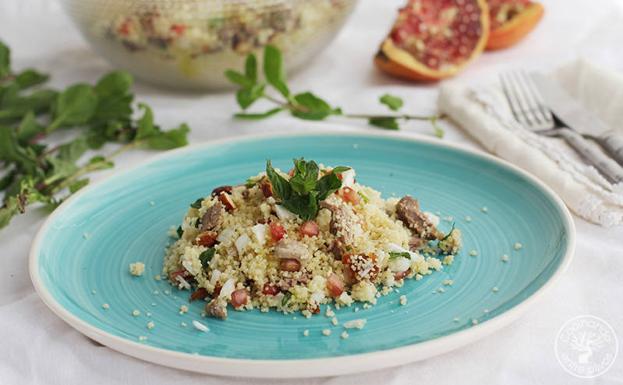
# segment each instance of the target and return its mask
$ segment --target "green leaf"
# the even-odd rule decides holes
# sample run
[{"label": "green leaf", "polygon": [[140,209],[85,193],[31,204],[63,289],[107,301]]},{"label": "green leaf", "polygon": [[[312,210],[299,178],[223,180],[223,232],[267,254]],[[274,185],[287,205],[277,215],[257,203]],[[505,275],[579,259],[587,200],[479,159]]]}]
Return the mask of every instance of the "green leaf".
[{"label": "green leaf", "polygon": [[411,258],[411,254],[408,252],[389,252],[389,259],[401,258],[405,258],[409,259]]},{"label": "green leaf", "polygon": [[292,110],[291,114],[301,119],[312,120],[320,120],[324,119],[328,116],[334,114],[335,110],[325,101],[310,92],[304,92],[294,96],[294,100],[298,108],[296,110]]},{"label": "green leaf", "polygon": [[176,232],[178,236],[178,238],[182,238],[184,232],[180,224],[176,230]]},{"label": "green leaf", "polygon": [[302,159],[294,159],[295,169],[295,173],[289,181],[289,183],[292,189],[299,194],[307,194],[315,188],[318,179],[319,169],[317,164],[313,161],[307,162]]},{"label": "green leaf", "polygon": [[262,113],[238,113],[234,114],[234,117],[239,119],[248,120],[258,120],[267,118],[280,112],[284,110],[284,108],[278,107],[277,107]]},{"label": "green leaf", "polygon": [[[32,111],[36,114],[49,111],[56,100],[58,93],[52,90],[38,90],[25,97],[18,96],[11,91],[3,95],[0,112],[0,121],[9,121],[22,119],[26,114]],[[15,88],[11,87],[12,90],[16,90],[17,86],[15,84]]]},{"label": "green leaf", "polygon": [[237,91],[236,96],[237,101],[240,107],[244,110],[250,106],[256,101],[263,96],[264,92],[265,86],[264,84],[257,84],[248,88],[244,88]]},{"label": "green leaf", "polygon": [[45,127],[38,123],[33,112],[29,111],[22,119],[22,120],[17,128],[17,139],[21,144],[25,144],[39,134],[41,134],[45,131]]},{"label": "green leaf", "polygon": [[351,169],[351,167],[339,166],[332,168],[332,172],[336,174],[340,174]]},{"label": "green leaf", "polygon": [[186,124],[182,124],[177,128],[162,132],[160,131],[156,134],[146,139],[147,148],[157,150],[165,150],[182,147],[188,144],[187,135],[190,129]]},{"label": "green leaf", "polygon": [[45,83],[49,80],[49,75],[41,73],[33,69],[27,69],[16,75],[15,82],[20,89],[24,89],[28,88]]},{"label": "green leaf", "polygon": [[26,148],[21,146],[18,141],[14,130],[9,127],[0,126],[0,159],[9,162],[14,162],[21,169],[30,174],[34,174],[38,166],[35,156],[28,152]]},{"label": "green leaf", "polygon": [[67,126],[77,126],[86,124],[94,114],[96,110],[98,102],[98,98],[92,86],[85,84],[76,84],[68,88],[59,95],[55,107],[54,119],[46,131],[50,132],[60,127]]},{"label": "green leaf", "polygon": [[245,64],[245,77],[254,83],[258,82],[257,81],[258,76],[257,65],[257,59],[255,55],[256,54],[251,53],[246,57]]},{"label": "green leaf", "polygon": [[4,190],[5,189],[13,183],[17,174],[17,171],[13,168],[0,178],[0,191]]},{"label": "green leaf", "polygon": [[50,157],[46,159],[50,165],[50,168],[46,174],[46,184],[50,185],[71,176],[78,170],[78,166],[72,161],[65,160],[57,157]]},{"label": "green leaf", "polygon": [[272,185],[274,191],[277,197],[284,201],[290,198],[292,194],[292,189],[288,181],[283,177],[274,169],[270,160],[268,160],[266,164],[266,172],[269,179]]},{"label": "green leaf", "polygon": [[148,138],[158,133],[159,130],[157,126],[154,125],[153,111],[149,106],[143,103],[139,103],[139,108],[143,110],[143,116],[138,120],[137,125],[136,140]]},{"label": "green leaf", "polygon": [[80,179],[70,184],[68,188],[71,194],[72,194],[78,191],[90,183],[88,178],[83,178],[85,179]]},{"label": "green leaf", "polygon": [[287,98],[290,96],[290,92],[286,84],[286,80],[281,51],[276,47],[272,45],[266,45],[264,51],[264,73],[267,81],[271,85]]},{"label": "green leaf", "polygon": [[87,141],[87,137],[83,135],[77,137],[73,140],[64,144],[59,147],[58,158],[66,161],[73,162],[77,161],[89,148]]},{"label": "green leaf", "polygon": [[249,78],[243,74],[239,72],[232,70],[226,70],[225,75],[229,81],[238,85],[244,88],[248,88],[252,87],[255,83],[255,80]]},{"label": "green leaf", "polygon": [[310,220],[316,217],[316,215],[319,209],[318,206],[318,191],[312,191],[305,195],[294,194],[287,200],[283,201],[283,206],[290,211],[296,214],[304,220]]},{"label": "green leaf", "polygon": [[95,156],[94,156],[88,161],[87,165],[90,171],[93,171],[106,169],[114,167],[114,163],[110,160],[102,156],[98,155]]},{"label": "green leaf", "polygon": [[325,175],[318,180],[317,185],[317,189],[319,193],[318,198],[321,201],[327,198],[331,194],[338,190],[342,184],[341,180],[338,178],[335,172],[330,173]]},{"label": "green leaf", "polygon": [[0,40],[0,81],[4,77],[10,75],[11,71],[11,64],[10,51],[9,47]]},{"label": "green leaf", "polygon": [[396,111],[400,109],[403,105],[403,101],[402,98],[388,94],[385,94],[379,98],[379,101],[389,107],[392,111]]},{"label": "green leaf", "polygon": [[98,104],[93,119],[94,122],[105,122],[113,120],[118,120],[125,123],[130,121],[132,114],[132,108],[133,96],[130,92],[133,84],[133,79],[131,75],[123,71],[113,71],[102,77],[97,83],[94,88],[95,93],[98,97]]},{"label": "green leaf", "polygon": [[290,300],[292,296],[292,295],[289,291],[285,293],[283,299],[282,297],[281,305],[283,306],[287,305]]},{"label": "green leaf", "polygon": [[202,202],[204,200],[203,196],[202,198],[199,198],[193,202],[193,203],[189,205],[191,206],[189,207],[197,209],[201,208]]},{"label": "green leaf", "polygon": [[201,263],[203,268],[205,268],[209,267],[209,263],[212,259],[214,257],[216,250],[212,247],[204,251],[199,255],[199,259]]},{"label": "green leaf", "polygon": [[378,127],[391,130],[399,130],[400,128],[397,119],[392,117],[381,117],[377,118],[370,118],[368,121],[369,124]]}]

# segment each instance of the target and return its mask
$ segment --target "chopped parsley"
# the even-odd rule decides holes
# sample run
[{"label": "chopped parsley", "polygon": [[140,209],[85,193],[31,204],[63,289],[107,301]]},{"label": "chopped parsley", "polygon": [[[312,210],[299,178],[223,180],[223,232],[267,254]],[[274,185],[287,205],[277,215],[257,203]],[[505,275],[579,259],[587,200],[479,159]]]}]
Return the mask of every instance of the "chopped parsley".
[{"label": "chopped parsley", "polygon": [[284,295],[283,300],[282,298],[281,305],[283,306],[287,305],[287,304],[290,300],[292,296],[293,295],[289,292],[286,292]]},{"label": "chopped parsley", "polygon": [[411,258],[411,254],[410,253],[405,251],[406,252],[389,252],[389,259],[401,258],[405,258],[409,259]]},{"label": "chopped parsley", "polygon": [[181,226],[181,225],[177,228],[176,232],[179,238],[181,238],[183,235],[183,230]]},{"label": "chopped parsley", "polygon": [[201,262],[203,268],[207,268],[209,263],[214,256],[216,251],[213,247],[204,251],[200,254],[199,259]]},{"label": "chopped parsley", "polygon": [[199,198],[191,204],[190,207],[197,209],[201,208],[201,205],[204,198]]}]

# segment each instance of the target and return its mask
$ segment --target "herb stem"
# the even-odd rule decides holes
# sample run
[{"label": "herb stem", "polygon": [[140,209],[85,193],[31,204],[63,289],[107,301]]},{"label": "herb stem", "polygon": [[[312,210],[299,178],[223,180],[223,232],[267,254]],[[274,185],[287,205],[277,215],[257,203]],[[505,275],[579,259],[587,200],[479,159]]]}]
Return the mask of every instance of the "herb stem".
[{"label": "herb stem", "polygon": [[429,121],[435,118],[440,118],[436,115],[429,116],[413,115],[404,114],[400,115],[386,115],[364,114],[343,114],[342,116],[347,118],[362,119],[391,119],[414,120]]}]

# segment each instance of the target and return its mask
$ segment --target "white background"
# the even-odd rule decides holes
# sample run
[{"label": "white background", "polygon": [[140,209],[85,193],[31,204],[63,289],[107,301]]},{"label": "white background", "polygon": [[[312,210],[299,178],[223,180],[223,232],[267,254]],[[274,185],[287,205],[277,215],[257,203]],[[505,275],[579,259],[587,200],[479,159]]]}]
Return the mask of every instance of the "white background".
[{"label": "white background", "polygon": [[[566,320],[581,314],[590,314],[603,318],[613,326],[619,339],[623,341],[623,228],[603,229],[575,218],[578,231],[576,256],[570,268],[553,288],[519,321],[489,337],[462,349],[424,361],[393,369],[343,377],[292,381],[298,384],[396,384],[400,383],[475,384],[623,384],[623,357],[619,357],[608,373],[594,380],[580,380],[564,372],[555,359],[553,343],[559,329]],[[27,256],[31,241],[45,215],[35,210],[14,220],[8,228],[0,231],[0,384],[258,384],[287,383],[283,381],[219,378],[188,373],[145,363],[92,343],[52,314],[36,296],[28,277]],[[411,113],[428,113],[434,111],[437,86],[415,86],[385,77],[374,69],[371,59],[403,0],[361,0],[357,10],[336,40],[304,70],[291,80],[294,90],[311,89],[348,111],[359,112],[383,111],[376,99],[381,93],[390,92],[403,96]],[[475,82],[493,80],[499,70],[518,67],[548,70],[581,55],[608,67],[623,71],[623,2],[616,0],[595,0],[591,1],[545,0],[546,16],[534,33],[516,47],[502,52],[485,54],[458,77],[457,81]],[[53,74],[52,84],[59,87],[80,81],[91,81],[112,68],[89,49],[56,2],[49,0],[0,0],[0,37],[13,48],[16,68],[32,66]],[[139,99],[153,105],[158,122],[167,128],[185,120],[192,127],[191,142],[247,133],[289,129],[300,130],[325,123],[305,123],[283,116],[260,123],[235,122],[230,117],[236,108],[232,94],[201,95],[170,92],[139,84],[135,87]],[[150,157],[152,152],[126,154],[118,160],[117,169]],[[465,133],[448,126],[446,140],[476,146]],[[429,127],[424,124],[412,124],[405,129],[427,134]],[[99,173],[94,179],[99,179],[108,173]]]}]

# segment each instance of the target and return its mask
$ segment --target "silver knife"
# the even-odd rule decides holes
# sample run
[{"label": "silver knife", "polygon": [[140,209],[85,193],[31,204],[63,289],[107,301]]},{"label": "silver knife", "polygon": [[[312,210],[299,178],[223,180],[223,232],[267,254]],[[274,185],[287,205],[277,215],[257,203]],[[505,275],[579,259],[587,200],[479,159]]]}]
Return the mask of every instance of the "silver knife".
[{"label": "silver knife", "polygon": [[538,73],[532,73],[531,76],[534,81],[544,100],[547,107],[563,122],[574,130],[600,144],[603,149],[615,160],[623,167],[623,135],[616,133],[609,127],[598,117],[593,113],[585,108],[565,91],[556,81]]}]

